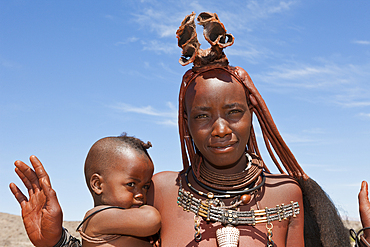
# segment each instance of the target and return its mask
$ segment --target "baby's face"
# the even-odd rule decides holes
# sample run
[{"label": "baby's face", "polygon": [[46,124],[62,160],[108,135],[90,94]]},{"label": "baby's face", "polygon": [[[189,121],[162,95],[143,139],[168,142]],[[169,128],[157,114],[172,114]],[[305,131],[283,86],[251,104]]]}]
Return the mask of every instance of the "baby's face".
[{"label": "baby's face", "polygon": [[102,202],[107,205],[118,206],[125,208],[138,207],[146,203],[146,197],[151,181],[154,169],[153,163],[151,161],[145,154],[141,154],[131,148],[127,148],[118,154],[116,154],[116,159],[112,159],[114,163],[113,165],[113,169],[103,176],[104,182],[102,185]]}]

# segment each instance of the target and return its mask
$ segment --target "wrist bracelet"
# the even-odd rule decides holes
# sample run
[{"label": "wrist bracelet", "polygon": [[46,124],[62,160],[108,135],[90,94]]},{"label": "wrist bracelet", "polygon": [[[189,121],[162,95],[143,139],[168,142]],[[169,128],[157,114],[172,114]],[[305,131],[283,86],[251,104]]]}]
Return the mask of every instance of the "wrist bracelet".
[{"label": "wrist bracelet", "polygon": [[68,231],[68,230],[63,227],[62,235],[60,239],[57,244],[52,247],[81,247],[81,245],[80,240],[72,236]]},{"label": "wrist bracelet", "polygon": [[355,247],[370,247],[370,245],[365,238],[363,234],[360,236],[359,236],[361,232],[362,232],[367,229],[370,229],[370,227],[366,227],[361,229],[356,233],[354,229],[350,229],[350,235],[355,242]]},{"label": "wrist bracelet", "polygon": [[362,246],[369,247],[370,247],[370,245],[365,238],[363,234],[360,236],[360,241],[362,245]]}]

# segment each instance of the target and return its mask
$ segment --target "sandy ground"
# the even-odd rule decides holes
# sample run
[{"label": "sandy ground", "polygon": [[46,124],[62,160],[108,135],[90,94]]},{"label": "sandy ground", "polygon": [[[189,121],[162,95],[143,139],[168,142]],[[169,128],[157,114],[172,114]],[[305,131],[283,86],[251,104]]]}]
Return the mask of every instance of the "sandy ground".
[{"label": "sandy ground", "polygon": [[[4,213],[0,213],[0,247],[22,247],[33,246],[29,240],[27,236],[20,216]],[[64,221],[64,227],[68,229],[74,236],[79,237],[79,234],[75,232],[75,230],[79,223],[78,221]],[[361,225],[359,221],[354,221],[344,220],[344,223],[347,228],[352,228],[356,230],[356,231],[360,229]]]},{"label": "sandy ground", "polygon": [[[0,247],[23,247],[34,246],[29,240],[25,231],[22,220],[20,216],[4,213],[0,213]],[[71,234],[79,238],[79,234],[75,232],[75,230],[79,223],[78,221],[66,221],[63,223],[65,228],[67,228]]]}]

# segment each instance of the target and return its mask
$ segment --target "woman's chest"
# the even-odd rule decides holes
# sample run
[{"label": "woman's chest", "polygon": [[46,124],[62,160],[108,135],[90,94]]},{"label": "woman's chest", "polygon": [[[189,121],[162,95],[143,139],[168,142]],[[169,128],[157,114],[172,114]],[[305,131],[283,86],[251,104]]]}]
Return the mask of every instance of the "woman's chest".
[{"label": "woman's chest", "polygon": [[[228,238],[228,235],[239,234],[238,238],[239,246],[266,246],[268,240],[269,230],[273,234],[272,239],[276,246],[285,246],[288,225],[288,221],[277,221],[267,225],[264,223],[258,223],[254,226],[250,224],[239,224],[234,227],[225,228],[225,224],[211,220],[207,221],[206,218],[195,215],[197,214],[188,209],[178,205],[179,197],[178,192],[168,195],[168,201],[162,205],[161,209],[162,221],[161,238],[162,246],[202,246],[206,247],[208,246],[217,247],[217,234],[221,238]],[[228,232],[231,228],[234,232]]]}]

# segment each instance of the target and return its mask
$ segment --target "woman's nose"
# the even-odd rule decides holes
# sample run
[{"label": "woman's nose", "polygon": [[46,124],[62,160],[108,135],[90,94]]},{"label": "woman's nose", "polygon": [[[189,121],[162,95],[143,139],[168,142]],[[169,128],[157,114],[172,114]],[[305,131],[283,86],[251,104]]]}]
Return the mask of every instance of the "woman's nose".
[{"label": "woman's nose", "polygon": [[232,133],[232,130],[230,129],[228,121],[227,121],[223,118],[219,117],[213,124],[212,128],[212,132],[211,135],[214,136],[222,138],[226,136],[227,135]]}]

